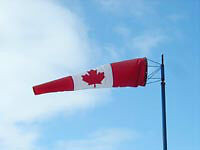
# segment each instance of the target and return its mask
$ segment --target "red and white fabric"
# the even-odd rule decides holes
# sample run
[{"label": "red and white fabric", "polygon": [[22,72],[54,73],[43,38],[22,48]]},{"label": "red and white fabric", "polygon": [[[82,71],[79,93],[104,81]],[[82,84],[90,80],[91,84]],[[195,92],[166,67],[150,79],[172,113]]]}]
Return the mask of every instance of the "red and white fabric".
[{"label": "red and white fabric", "polygon": [[[72,77],[74,84],[74,90],[88,89],[95,88],[107,88],[112,87],[113,83],[112,69],[110,64],[106,65],[104,65],[96,69],[92,69],[87,72],[81,73],[82,74],[73,75]],[[99,74],[101,77],[100,81],[96,84],[91,84],[85,81],[84,80],[84,76],[88,76],[88,77],[90,76],[90,72],[92,72],[96,73],[97,79]],[[93,79],[91,76],[91,80]]]},{"label": "red and white fabric", "polygon": [[121,87],[130,87],[145,86],[146,82],[147,72],[147,59],[145,58],[140,58],[136,59],[133,59],[104,65],[96,69],[92,69],[88,71],[74,75],[66,77],[35,86],[33,88],[35,95],[54,92],[70,91],[86,89],[102,88]]}]

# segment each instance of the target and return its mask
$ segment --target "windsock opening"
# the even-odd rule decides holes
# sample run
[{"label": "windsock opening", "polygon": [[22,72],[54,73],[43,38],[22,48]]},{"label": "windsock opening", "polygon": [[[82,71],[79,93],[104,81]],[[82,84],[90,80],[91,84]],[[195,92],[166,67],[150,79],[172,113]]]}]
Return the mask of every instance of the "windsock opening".
[{"label": "windsock opening", "polygon": [[112,68],[113,76],[113,87],[133,87],[144,86],[146,85],[147,75],[147,59],[145,58],[140,58],[136,59],[133,59],[120,62],[113,63],[111,64]]},{"label": "windsock opening", "polygon": [[140,85],[143,86],[145,86],[147,81],[148,69],[148,62],[146,57],[144,57],[142,62],[140,63],[142,63],[141,66],[143,68],[140,69],[140,73],[139,77],[141,77],[140,81]]}]

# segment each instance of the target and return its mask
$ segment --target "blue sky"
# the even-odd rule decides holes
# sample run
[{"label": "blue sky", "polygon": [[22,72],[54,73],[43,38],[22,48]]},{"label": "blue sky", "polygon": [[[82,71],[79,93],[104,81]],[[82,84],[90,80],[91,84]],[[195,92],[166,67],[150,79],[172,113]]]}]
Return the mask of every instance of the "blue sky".
[{"label": "blue sky", "polygon": [[200,150],[200,114],[199,77],[200,55],[199,51],[200,43],[200,4],[199,0],[182,1],[176,0],[162,1],[157,0],[152,2],[145,0],[44,0],[19,0],[13,1],[1,0],[0,5],[0,66],[1,70],[0,119],[0,149],[5,150],[80,150],[84,149],[91,150],[153,150],[162,149],[161,106],[160,83],[147,85],[146,87],[90,90],[49,94],[40,96],[34,96],[31,88],[33,85],[76,73],[108,63],[145,56],[156,61],[160,61],[161,54],[165,54],[167,113],[168,139],[168,149],[183,150]]}]

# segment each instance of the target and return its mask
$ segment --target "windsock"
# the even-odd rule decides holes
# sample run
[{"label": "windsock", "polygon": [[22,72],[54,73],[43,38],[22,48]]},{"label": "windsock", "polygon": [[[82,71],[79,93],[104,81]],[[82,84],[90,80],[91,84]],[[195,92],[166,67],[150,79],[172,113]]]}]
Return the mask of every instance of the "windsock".
[{"label": "windsock", "polygon": [[94,69],[81,73],[75,75],[69,76],[59,79],[38,85],[34,86],[33,89],[35,95],[43,94],[48,93],[55,92],[72,91],[86,89],[102,88],[121,87],[133,87],[144,86],[146,85],[147,75],[147,59],[145,58],[137,58],[139,59],[134,59],[118,62],[113,63],[101,66],[101,67]]}]

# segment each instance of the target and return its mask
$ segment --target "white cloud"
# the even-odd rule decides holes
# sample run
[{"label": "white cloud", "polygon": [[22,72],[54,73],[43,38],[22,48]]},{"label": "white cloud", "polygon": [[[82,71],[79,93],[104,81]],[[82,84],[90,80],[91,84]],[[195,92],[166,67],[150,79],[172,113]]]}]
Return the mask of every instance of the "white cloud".
[{"label": "white cloud", "polygon": [[0,122],[1,123],[0,132],[0,149],[3,150],[28,150],[35,149],[35,147],[33,143],[36,142],[37,136],[38,136],[36,132],[31,131],[27,132],[25,132],[16,127],[12,124],[7,123],[3,122]]},{"label": "white cloud", "polygon": [[126,14],[130,15],[130,14],[136,17],[141,17],[145,15],[149,15],[150,13],[154,13],[154,7],[157,3],[157,1],[151,2],[153,1],[141,0],[96,0],[102,7],[105,11],[106,10],[110,11],[118,15],[121,15]]},{"label": "white cloud", "polygon": [[101,91],[101,99],[99,99],[95,91],[79,92],[73,93],[73,92],[34,96],[32,90],[32,86],[36,84],[68,75],[69,73],[76,72],[82,68],[85,68],[89,66],[89,60],[92,58],[91,53],[91,49],[87,35],[87,28],[79,17],[69,10],[58,5],[56,1],[50,0],[1,0],[0,9],[0,81],[1,85],[0,90],[0,124],[0,148],[8,150],[16,150],[14,149],[29,150],[34,149],[32,143],[36,141],[39,134],[38,132],[32,133],[32,131],[24,131],[16,126],[16,122],[34,122],[51,116],[61,111],[64,113],[69,113],[74,111],[91,107],[99,100],[103,100],[107,93],[107,91]]},{"label": "white cloud", "polygon": [[161,30],[157,30],[153,29],[150,31],[145,31],[142,33],[138,34],[134,34],[131,30],[131,28],[124,26],[116,26],[114,29],[115,32],[121,36],[121,37],[124,41],[124,48],[125,50],[130,49],[130,50],[138,53],[139,52],[142,56],[147,55],[151,52],[161,44],[166,42],[167,40],[168,42],[168,37],[165,33],[164,35],[164,31],[160,29]]},{"label": "white cloud", "polygon": [[114,32],[115,32],[120,35],[120,36],[125,37],[125,38],[130,36],[131,32],[129,28],[125,26],[119,26],[121,25],[117,26],[114,28]]},{"label": "white cloud", "polygon": [[105,130],[101,130],[97,131],[94,133],[83,139],[75,140],[59,141],[55,148],[57,150],[80,150],[84,149],[91,150],[116,150],[121,143],[126,142],[130,140],[134,140],[140,137],[139,136],[139,135],[129,130],[125,129],[103,129]]},{"label": "white cloud", "polygon": [[147,33],[133,37],[129,44],[130,44],[131,49],[138,51],[139,51],[144,55],[148,55],[151,50],[152,52],[152,49],[157,47],[159,45],[165,40],[166,40],[166,36],[162,35],[164,34],[158,33],[154,32],[156,33]]},{"label": "white cloud", "polygon": [[168,19],[173,22],[177,22],[181,21],[188,18],[187,17],[186,15],[178,14],[169,14],[171,15],[167,16]]}]

